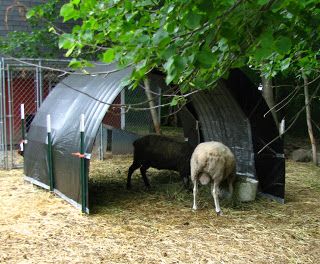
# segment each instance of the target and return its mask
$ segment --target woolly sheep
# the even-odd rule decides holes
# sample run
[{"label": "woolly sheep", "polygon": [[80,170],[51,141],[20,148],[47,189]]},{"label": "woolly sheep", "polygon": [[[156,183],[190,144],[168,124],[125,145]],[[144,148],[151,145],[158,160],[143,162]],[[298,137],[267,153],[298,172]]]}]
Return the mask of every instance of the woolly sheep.
[{"label": "woolly sheep", "polygon": [[195,149],[192,155],[190,163],[191,169],[191,180],[194,186],[193,191],[193,210],[197,210],[197,205],[196,198],[198,190],[198,179],[202,185],[207,185],[210,181],[212,195],[214,199],[216,213],[218,215],[222,214],[220,207],[218,198],[219,190],[219,186],[223,180],[227,180],[229,186],[229,190],[231,197],[233,192],[233,183],[235,178],[235,174],[236,168],[234,155],[228,147],[223,144],[219,142],[211,141],[213,142],[208,142],[200,143]]},{"label": "woolly sheep", "polygon": [[132,164],[129,169],[128,173],[127,184],[127,189],[131,189],[131,178],[132,174],[135,170],[139,168],[146,187],[150,187],[150,184],[146,176],[146,172],[149,167],[152,167],[160,170],[163,169],[178,171],[186,187],[189,187],[190,167],[190,160],[193,150],[190,144],[186,142],[179,142],[173,139],[164,136],[158,135],[148,135],[133,141],[134,151],[134,159]]}]

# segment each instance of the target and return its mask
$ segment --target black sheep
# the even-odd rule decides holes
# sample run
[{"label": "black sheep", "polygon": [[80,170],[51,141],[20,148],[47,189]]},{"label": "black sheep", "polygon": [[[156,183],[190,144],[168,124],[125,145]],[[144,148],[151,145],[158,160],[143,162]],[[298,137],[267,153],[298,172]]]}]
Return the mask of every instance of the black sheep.
[{"label": "black sheep", "polygon": [[127,189],[131,189],[131,178],[132,174],[135,170],[139,168],[146,187],[150,187],[150,184],[146,176],[146,172],[149,167],[155,168],[161,170],[161,169],[172,170],[179,172],[182,179],[186,187],[189,188],[190,165],[190,161],[193,150],[193,147],[187,142],[179,142],[173,139],[164,136],[156,135],[148,135],[133,141],[134,151],[134,159],[132,164],[129,169],[128,173],[127,184]]}]

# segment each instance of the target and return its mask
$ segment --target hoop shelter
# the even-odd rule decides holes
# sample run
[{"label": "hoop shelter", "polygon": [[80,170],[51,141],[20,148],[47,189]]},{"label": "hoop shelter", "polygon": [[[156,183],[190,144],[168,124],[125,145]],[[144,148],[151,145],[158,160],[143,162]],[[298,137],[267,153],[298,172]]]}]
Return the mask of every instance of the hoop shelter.
[{"label": "hoop shelter", "polygon": [[[85,119],[85,126],[84,149],[85,153],[91,153],[92,147],[98,130],[103,118],[114,100],[123,88],[121,81],[131,74],[132,69],[128,68],[120,70],[116,69],[115,65],[110,65],[98,64],[94,68],[86,70],[92,75],[72,74],[60,82],[53,90],[42,104],[31,125],[28,134],[28,142],[25,147],[24,160],[24,167],[25,179],[44,188],[49,189],[49,165],[47,151],[48,150],[46,118],[49,113],[51,117],[52,137],[52,155],[54,187],[54,192],[75,206],[81,208],[81,200],[80,163],[79,157],[72,154],[79,152],[80,144],[80,134],[79,130],[80,122],[80,115],[84,113]],[[87,176],[89,168],[87,160],[85,168]],[[92,76],[95,73],[104,73],[100,75]],[[86,198],[88,206],[88,192]]]},{"label": "hoop shelter", "polygon": [[282,138],[279,138],[279,132],[271,114],[267,114],[269,109],[262,95],[251,81],[239,70],[231,70],[228,80],[220,80],[218,84],[214,89],[206,91],[202,91],[192,96],[188,104],[181,112],[182,123],[184,127],[185,136],[191,144],[195,145],[204,141],[220,141],[226,144],[235,153],[237,168],[237,174],[256,179],[259,181],[259,186],[260,192],[281,202],[284,202],[285,183],[285,163]]},{"label": "hoop shelter", "polygon": [[[25,147],[24,159],[24,171],[26,180],[47,189],[51,186],[49,171],[48,146],[46,120],[47,114],[51,115],[53,180],[54,192],[75,206],[82,209],[84,193],[87,207],[89,202],[88,185],[88,179],[82,184],[80,177],[80,158],[72,154],[80,151],[80,115],[84,113],[85,119],[84,153],[91,153],[99,127],[110,106],[123,89],[122,80],[131,74],[132,68],[117,70],[115,65],[98,64],[93,68],[88,70],[92,75],[72,74],[60,82],[48,96],[41,106],[32,123],[28,135],[28,142]],[[279,135],[276,125],[271,115],[265,115],[269,109],[261,94],[250,80],[239,70],[232,70],[227,80],[221,80],[215,89],[200,92],[192,95],[187,105],[181,112],[180,116],[185,136],[191,144],[195,145],[201,142],[215,140],[223,142],[231,148],[235,154],[237,162],[237,174],[257,179],[259,183],[261,192],[274,197],[283,202],[284,198],[285,174],[285,165],[282,140],[278,138],[261,151],[263,147]],[[88,176],[89,168],[89,160],[85,160],[85,172]],[[97,72],[105,74],[93,76]],[[81,191],[85,184],[85,191]],[[86,207],[87,213],[90,208]]]}]

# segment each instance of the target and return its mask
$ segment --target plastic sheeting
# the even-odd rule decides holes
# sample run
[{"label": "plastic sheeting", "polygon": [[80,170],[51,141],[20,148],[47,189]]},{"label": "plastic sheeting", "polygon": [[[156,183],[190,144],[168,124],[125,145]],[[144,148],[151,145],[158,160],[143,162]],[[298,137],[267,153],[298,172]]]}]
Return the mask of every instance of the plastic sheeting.
[{"label": "plastic sheeting", "polygon": [[273,197],[277,197],[280,202],[284,202],[285,190],[285,163],[283,145],[283,139],[279,137],[279,132],[267,105],[261,94],[257,88],[245,75],[242,71],[236,69],[230,72],[229,78],[225,82],[227,87],[245,114],[250,119],[253,150],[257,177],[259,181],[260,189],[263,193],[270,195]]},{"label": "plastic sheeting", "polygon": [[[265,115],[269,109],[261,94],[252,82],[239,70],[232,70],[227,80],[221,80],[216,88],[211,90],[203,91],[193,95],[187,106],[180,114],[186,137],[193,145],[203,141],[209,141],[213,140],[220,141],[230,147],[235,154],[237,165],[237,174],[243,175],[259,179],[259,191],[281,202],[284,202],[285,188],[285,164],[283,148],[283,142],[279,135],[277,128],[271,114]],[[269,144],[263,151],[262,148]]]},{"label": "plastic sheeting", "polygon": [[235,154],[237,167],[237,174],[244,175],[248,177],[255,178],[255,168],[253,150],[251,135],[250,121],[243,112],[238,104],[223,83],[221,82],[211,91],[204,91],[193,95],[191,99],[199,124],[200,133],[203,141],[218,141],[222,142],[230,148],[233,152]]},{"label": "plastic sheeting", "polygon": [[[52,130],[53,166],[54,184],[55,192],[76,206],[80,207],[81,199],[80,176],[80,159],[71,153],[79,152],[80,144],[80,136],[79,127],[81,114],[85,114],[85,136],[84,140],[85,152],[91,152],[94,140],[102,120],[108,110],[110,105],[122,89],[121,82],[124,78],[131,74],[131,68],[115,71],[115,65],[97,65],[93,68],[86,70],[92,73],[99,72],[110,73],[93,77],[89,75],[72,74],[59,83],[42,104],[31,125],[28,135],[28,143],[25,148],[24,172],[26,176],[26,179],[45,188],[48,188],[49,182],[47,151],[46,115],[51,114]],[[88,162],[86,168],[88,176]],[[87,193],[87,205],[89,196]]]}]

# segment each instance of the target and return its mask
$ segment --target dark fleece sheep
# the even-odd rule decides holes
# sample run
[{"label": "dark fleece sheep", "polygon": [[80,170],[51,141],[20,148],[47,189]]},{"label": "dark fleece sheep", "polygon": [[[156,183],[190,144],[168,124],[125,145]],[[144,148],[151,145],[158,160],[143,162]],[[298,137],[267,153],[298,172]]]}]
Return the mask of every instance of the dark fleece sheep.
[{"label": "dark fleece sheep", "polygon": [[215,207],[217,215],[222,214],[219,203],[218,193],[220,184],[225,180],[228,182],[230,196],[232,196],[233,190],[233,184],[235,179],[236,173],[236,167],[235,156],[228,147],[221,143],[212,141],[210,142],[205,142],[198,145],[195,149],[192,155],[190,163],[191,163],[191,179],[194,185],[193,194],[194,198],[193,205],[193,210],[197,210],[197,205],[196,198],[198,190],[198,180],[203,186],[211,182],[211,189],[212,195],[214,199]]},{"label": "dark fleece sheep", "polygon": [[190,160],[193,150],[193,149],[189,143],[185,142],[179,142],[173,139],[164,136],[156,135],[148,135],[133,141],[134,151],[134,159],[132,164],[129,169],[128,173],[127,184],[127,189],[131,189],[131,178],[132,174],[135,170],[139,168],[146,187],[150,187],[150,184],[146,176],[146,172],[149,167],[155,168],[161,170],[161,169],[172,170],[179,172],[182,178],[184,183],[187,188],[189,187],[190,164]]}]

